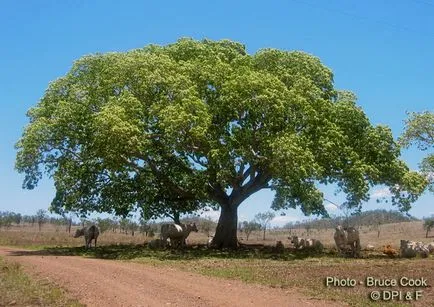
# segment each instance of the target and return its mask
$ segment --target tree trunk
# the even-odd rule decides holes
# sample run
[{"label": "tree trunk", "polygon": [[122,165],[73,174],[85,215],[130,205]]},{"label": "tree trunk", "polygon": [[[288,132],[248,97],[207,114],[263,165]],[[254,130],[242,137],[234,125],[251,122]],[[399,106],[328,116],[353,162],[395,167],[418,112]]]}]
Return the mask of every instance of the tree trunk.
[{"label": "tree trunk", "polygon": [[180,219],[180,213],[176,211],[174,211],[173,214],[173,219],[175,224],[179,225],[181,224]]},{"label": "tree trunk", "polygon": [[265,239],[266,227],[264,227],[263,235],[263,239],[265,242]]},{"label": "tree trunk", "polygon": [[212,246],[218,248],[230,248],[235,249],[238,247],[237,232],[238,219],[237,212],[238,206],[231,205],[227,204],[221,204],[221,212],[219,220],[217,226],[215,235],[213,239]]},{"label": "tree trunk", "polygon": [[426,233],[426,238],[428,238],[428,234],[430,230],[428,227]]}]

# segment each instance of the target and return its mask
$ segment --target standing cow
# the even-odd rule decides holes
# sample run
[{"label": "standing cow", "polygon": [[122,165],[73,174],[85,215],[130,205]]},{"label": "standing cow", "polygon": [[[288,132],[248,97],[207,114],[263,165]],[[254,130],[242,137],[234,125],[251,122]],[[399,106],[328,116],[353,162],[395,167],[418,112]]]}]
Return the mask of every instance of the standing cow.
[{"label": "standing cow", "polygon": [[75,234],[74,237],[75,238],[82,236],[84,236],[85,240],[85,244],[86,248],[90,248],[91,246],[91,241],[94,240],[95,248],[97,244],[97,239],[99,235],[99,230],[97,226],[93,225],[91,226],[86,227],[79,229],[77,229]]},{"label": "standing cow", "polygon": [[349,227],[345,228],[339,225],[336,229],[334,236],[335,243],[338,249],[341,253],[345,252],[348,246],[351,248],[352,253],[353,257],[360,257],[360,242],[359,231],[353,227]]},{"label": "standing cow", "polygon": [[189,235],[191,231],[199,232],[195,223],[190,224],[161,224],[161,231],[160,238],[163,243],[163,245],[167,245],[167,239],[170,238],[170,244],[173,248],[175,245],[184,247],[186,245],[185,240]]}]

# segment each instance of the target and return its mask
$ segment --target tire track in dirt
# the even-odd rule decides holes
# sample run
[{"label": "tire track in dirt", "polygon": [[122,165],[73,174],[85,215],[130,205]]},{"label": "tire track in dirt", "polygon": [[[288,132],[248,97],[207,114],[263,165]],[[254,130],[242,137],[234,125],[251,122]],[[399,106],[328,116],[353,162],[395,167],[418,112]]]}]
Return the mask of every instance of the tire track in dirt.
[{"label": "tire track in dirt", "polygon": [[50,256],[38,254],[38,252],[0,247],[0,255],[11,261],[21,263],[27,273],[41,277],[48,278],[67,291],[72,297],[89,306],[224,306],[344,306],[336,302],[312,300],[293,290],[272,288],[264,286],[245,284],[239,281],[219,279],[181,271],[171,268],[164,268],[128,262],[68,256]]}]

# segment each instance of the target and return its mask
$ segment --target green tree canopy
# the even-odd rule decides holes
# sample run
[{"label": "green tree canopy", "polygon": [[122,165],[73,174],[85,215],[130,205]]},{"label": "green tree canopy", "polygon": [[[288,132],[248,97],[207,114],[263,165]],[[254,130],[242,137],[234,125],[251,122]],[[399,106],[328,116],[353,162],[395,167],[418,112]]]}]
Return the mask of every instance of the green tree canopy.
[{"label": "green tree canopy", "polygon": [[318,184],[337,184],[347,196],[346,206],[356,208],[369,198],[369,188],[379,183],[391,187],[393,203],[407,211],[425,187],[425,179],[410,170],[399,158],[400,150],[387,126],[371,126],[367,117],[355,101],[355,94],[334,89],[332,72],[314,56],[301,52],[264,49],[250,56],[242,44],[226,40],[221,41],[183,39],[166,46],[152,45],[128,52],[89,55],[77,60],[67,74],[51,83],[39,103],[28,112],[30,121],[17,145],[16,170],[25,174],[24,188],[34,188],[44,171],[53,177],[57,194],[51,205],[53,210],[60,208],[82,212],[94,211],[114,213],[125,216],[139,208],[143,210],[144,218],[190,212],[205,206],[220,206],[221,213],[213,243],[218,247],[236,247],[237,207],[251,195],[262,189],[270,188],[277,192],[272,208],[280,209],[300,207],[305,214],[327,215]]},{"label": "green tree canopy", "polygon": [[[427,111],[419,113],[413,112],[409,114],[407,119],[405,122],[405,130],[400,139],[400,143],[407,148],[414,144],[421,150],[426,151],[424,150],[434,149],[434,113]],[[429,153],[422,161],[420,165],[421,170],[427,177],[430,182],[429,186],[431,191],[434,192],[434,153]]]}]

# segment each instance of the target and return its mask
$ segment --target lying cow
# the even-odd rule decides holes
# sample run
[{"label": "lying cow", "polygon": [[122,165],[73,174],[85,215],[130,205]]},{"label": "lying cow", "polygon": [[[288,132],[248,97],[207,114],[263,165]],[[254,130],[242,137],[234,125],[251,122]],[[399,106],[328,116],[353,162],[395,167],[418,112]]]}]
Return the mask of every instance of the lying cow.
[{"label": "lying cow", "polygon": [[295,249],[300,249],[304,248],[305,244],[305,240],[304,239],[297,236],[291,236],[293,237],[288,237],[288,238],[293,245]]},{"label": "lying cow", "polygon": [[293,236],[288,238],[289,239],[290,239],[295,249],[305,249],[321,251],[323,250],[323,245],[320,241],[316,239],[308,238],[304,239],[297,236]]},{"label": "lying cow", "polygon": [[389,255],[388,256],[393,258],[397,256],[398,253],[395,248],[393,248],[391,244],[390,244],[383,246],[383,254]]},{"label": "lying cow", "polygon": [[284,246],[282,242],[283,241],[277,241],[275,246],[272,247],[272,252],[277,253],[283,253],[284,251]]},{"label": "lying cow", "polygon": [[186,245],[185,240],[189,235],[191,231],[199,232],[195,223],[190,224],[161,224],[161,231],[160,238],[163,244],[167,245],[167,239],[170,239],[170,246],[172,247],[179,246],[183,247]]},{"label": "lying cow", "polygon": [[150,241],[147,245],[148,248],[153,249],[158,249],[162,247],[163,247],[163,241],[162,243],[161,239],[154,239]]},{"label": "lying cow", "polygon": [[429,242],[431,243],[427,243],[426,246],[428,249],[430,253],[434,253],[434,242]]},{"label": "lying cow", "polygon": [[343,253],[350,247],[353,257],[360,257],[360,240],[359,231],[353,227],[349,227],[345,228],[339,225],[336,229],[334,236],[334,239],[337,247],[340,252]]},{"label": "lying cow", "polygon": [[421,242],[417,242],[406,240],[401,240],[400,243],[400,253],[401,257],[408,258],[417,257],[415,256],[425,257],[423,258],[428,257],[428,256],[430,252],[428,247],[426,246]]},{"label": "lying cow", "polygon": [[309,238],[304,240],[305,249],[314,250],[319,251],[319,252],[323,251],[324,247],[322,243],[317,239],[316,239]]},{"label": "lying cow", "polygon": [[91,246],[91,241],[94,240],[95,248],[97,244],[97,239],[99,235],[99,230],[97,226],[93,225],[91,226],[86,227],[79,229],[77,229],[75,234],[73,238],[77,238],[81,236],[84,236],[85,240],[85,244],[86,248],[90,248]]},{"label": "lying cow", "polygon": [[367,244],[365,248],[365,250],[370,251],[374,251],[375,247],[375,246],[371,244]]}]

